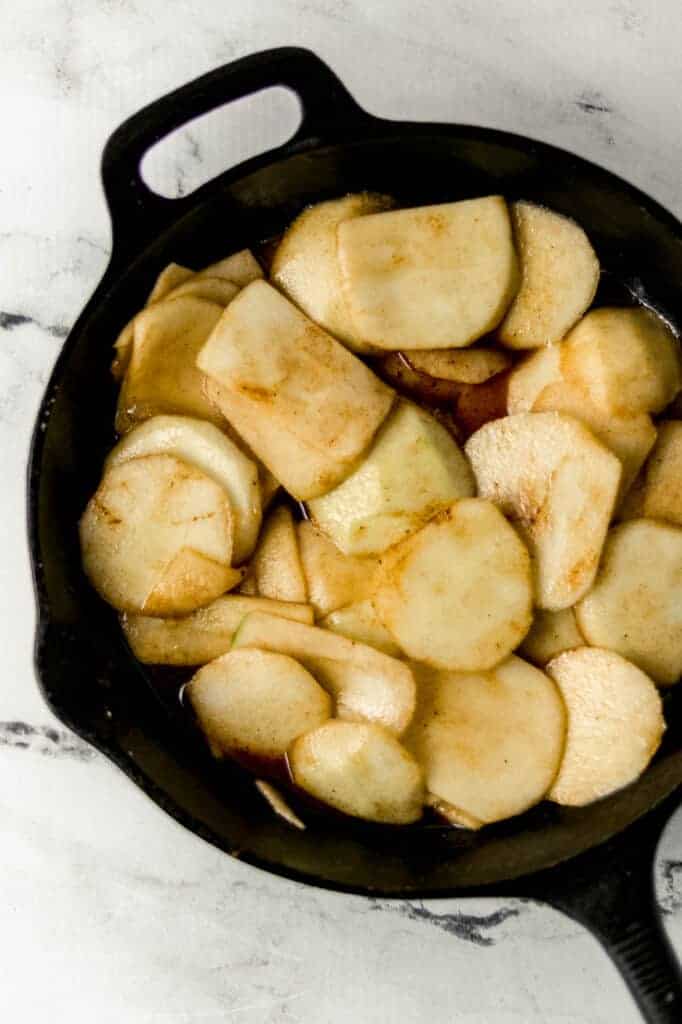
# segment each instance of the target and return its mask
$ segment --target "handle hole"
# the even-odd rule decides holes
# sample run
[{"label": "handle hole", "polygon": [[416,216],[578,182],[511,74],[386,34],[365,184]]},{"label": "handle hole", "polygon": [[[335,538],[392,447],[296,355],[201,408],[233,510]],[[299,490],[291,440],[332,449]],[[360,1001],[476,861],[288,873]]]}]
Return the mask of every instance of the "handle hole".
[{"label": "handle hole", "polygon": [[285,87],[274,86],[227,104],[200,116],[173,132],[149,149],[141,163],[141,175],[146,185],[156,194],[173,199],[188,195],[204,184],[231,167],[288,141],[301,124],[301,106],[296,94]]}]

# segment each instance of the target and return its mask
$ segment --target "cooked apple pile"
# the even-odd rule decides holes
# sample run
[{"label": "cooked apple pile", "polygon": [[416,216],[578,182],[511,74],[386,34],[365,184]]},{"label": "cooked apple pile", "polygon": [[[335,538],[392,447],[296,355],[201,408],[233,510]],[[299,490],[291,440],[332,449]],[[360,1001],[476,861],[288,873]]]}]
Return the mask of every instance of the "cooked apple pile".
[{"label": "cooked apple pile", "polygon": [[173,263],[160,274],[143,309],[120,331],[112,371],[121,384],[115,425],[120,437],[79,525],[84,568],[96,591],[120,613],[122,629],[134,655],[144,663],[188,668],[185,704],[216,758],[231,757],[258,774],[257,788],[276,813],[298,829],[305,825],[287,802],[293,795],[353,817],[394,825],[416,822],[427,809],[455,827],[475,829],[520,813],[542,800],[581,807],[637,780],[659,747],[665,726],[660,691],[682,675],[682,422],[674,419],[682,378],[677,338],[665,320],[647,307],[592,308],[600,276],[599,261],[583,228],[556,211],[495,196],[403,210],[387,197],[361,193],[306,208],[277,243],[267,277],[251,251],[240,252],[196,272]]}]

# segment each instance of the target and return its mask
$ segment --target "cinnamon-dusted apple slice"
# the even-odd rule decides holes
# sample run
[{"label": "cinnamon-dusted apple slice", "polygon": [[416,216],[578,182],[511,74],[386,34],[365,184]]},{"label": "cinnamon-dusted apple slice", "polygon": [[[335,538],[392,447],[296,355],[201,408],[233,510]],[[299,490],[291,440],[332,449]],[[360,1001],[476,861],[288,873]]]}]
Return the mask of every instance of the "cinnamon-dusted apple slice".
[{"label": "cinnamon-dusted apple slice", "polygon": [[419,766],[411,755],[390,733],[376,725],[366,723],[330,721],[295,741],[288,755],[290,769],[294,783],[315,798],[348,815],[387,824],[408,824],[421,818],[424,796],[423,778]]},{"label": "cinnamon-dusted apple slice", "polygon": [[470,438],[465,447],[476,477],[480,495],[496,503],[517,525],[528,544],[534,560],[537,604],[544,609],[558,611],[571,606],[585,594],[593,582],[619,488],[621,473],[620,461],[574,418],[560,413],[524,413],[490,422]]},{"label": "cinnamon-dusted apple slice", "polygon": [[309,672],[291,657],[269,651],[245,649],[230,652],[202,667],[187,685],[185,692],[215,757],[228,755],[276,761],[284,757],[288,749],[296,738],[320,726],[329,719],[331,712],[331,699]]},{"label": "cinnamon-dusted apple slice", "polygon": [[122,616],[121,623],[124,634],[135,656],[143,663],[179,666],[199,666],[222,656],[230,650],[235,633],[245,616],[256,611],[313,625],[314,619],[313,606],[229,593],[187,616],[178,618],[162,618],[130,614]]},{"label": "cinnamon-dusted apple slice", "polygon": [[327,630],[255,612],[246,617],[234,637],[233,648],[256,647],[288,654],[305,666],[335,699],[337,716],[347,720],[376,722],[399,735],[409,724],[415,708],[415,685],[411,670],[407,665],[372,648]]},{"label": "cinnamon-dusted apple slice", "polygon": [[356,331],[362,339],[379,348],[393,350],[465,347],[498,325],[515,294],[518,284],[518,270],[507,205],[501,196],[488,197],[373,214],[342,222],[338,227],[339,255],[345,296]]},{"label": "cinnamon-dusted apple slice", "polygon": [[520,658],[512,656],[487,673],[467,673],[431,670],[423,666],[415,669],[418,683],[417,711],[403,742],[423,768],[427,790],[434,797],[451,805],[475,823],[487,824],[521,813],[542,799],[550,789],[560,765],[565,738],[565,710],[558,689],[549,677]]},{"label": "cinnamon-dusted apple slice", "polygon": [[481,384],[510,367],[512,362],[510,355],[498,349],[482,347],[465,349],[408,350],[402,353],[414,370],[433,378],[464,384]]},{"label": "cinnamon-dusted apple slice", "polygon": [[222,486],[229,498],[234,518],[234,537],[232,559],[235,564],[241,564],[252,552],[257,539],[261,521],[261,494],[257,467],[226,434],[210,423],[194,418],[179,416],[156,416],[139,425],[129,432],[110,453],[105,463],[106,470],[134,458],[154,454],[170,454],[204,472]]},{"label": "cinnamon-dusted apple slice", "polygon": [[635,781],[645,769],[659,746],[665,727],[661,698],[650,678],[633,664],[612,651],[582,646],[559,655],[546,668],[559,688],[567,709],[567,736],[561,766],[548,797],[560,805],[583,806],[614,792]]},{"label": "cinnamon-dusted apple slice", "polygon": [[84,569],[101,596],[119,610],[150,615],[184,615],[210,602],[239,581],[241,573],[231,567],[233,521],[229,500],[223,488],[203,473],[172,456],[163,454],[138,458],[113,467],[105,475],[81,519],[80,536]]},{"label": "cinnamon-dusted apple slice", "polygon": [[116,430],[123,434],[138,422],[159,414],[176,414],[193,416],[220,424],[223,418],[214,409],[203,394],[202,375],[195,366],[196,357],[220,318],[223,308],[217,304],[190,296],[155,303],[135,317],[133,350],[119,396],[116,418]]},{"label": "cinnamon-dusted apple slice", "polygon": [[361,361],[316,325],[267,282],[256,281],[244,288],[225,310],[216,327],[197,358],[198,369],[222,385],[217,397],[222,412],[276,477],[296,499],[305,500],[327,492],[348,475],[357,464],[392,405],[394,394]]},{"label": "cinnamon-dusted apple slice", "polygon": [[628,494],[621,513],[622,518],[646,517],[664,520],[677,526],[682,526],[682,422],[670,420],[658,422],[658,437],[640,478]]},{"label": "cinnamon-dusted apple slice", "polygon": [[561,346],[556,345],[541,349],[525,357],[514,367],[509,376],[507,392],[507,410],[510,415],[532,411],[536,400],[546,387],[555,383],[564,383],[561,373]]},{"label": "cinnamon-dusted apple slice", "polygon": [[521,283],[518,293],[498,330],[498,338],[510,348],[519,349],[537,348],[557,343],[579,319],[592,302],[599,281],[600,271],[599,261],[583,229],[571,219],[540,205],[522,201],[511,204],[511,212],[515,242],[520,261]]},{"label": "cinnamon-dusted apple slice", "polygon": [[491,502],[466,498],[441,513],[417,533],[390,549],[382,561],[382,580],[373,600],[379,616],[401,647],[410,657],[439,668],[473,671],[491,668],[509,655],[528,631],[532,618],[532,584],[530,558],[524,544],[498,509]]},{"label": "cinnamon-dusted apple slice", "polygon": [[576,607],[577,623],[588,644],[613,650],[634,663],[661,685],[676,683],[682,673],[682,529],[653,519],[634,519],[621,524],[610,531],[604,550],[598,575],[591,590]]},{"label": "cinnamon-dusted apple slice", "polygon": [[297,526],[299,551],[307,590],[307,598],[319,616],[324,616],[342,607],[361,600],[371,594],[374,588],[378,565],[374,558],[356,558],[345,554],[310,521],[302,521]]},{"label": "cinnamon-dusted apple slice", "polygon": [[402,652],[389,630],[381,622],[371,599],[367,598],[337,609],[318,622],[321,627],[340,634],[350,639],[375,648],[393,657],[400,657]]},{"label": "cinnamon-dusted apple slice", "polygon": [[341,484],[324,496],[309,501],[308,508],[313,520],[345,554],[360,556],[376,555],[415,530],[438,511],[456,499],[470,496],[475,492],[471,470],[461,450],[449,432],[432,416],[412,403],[400,400],[380,431],[374,443],[356,470]]},{"label": "cinnamon-dusted apple slice", "polygon": [[584,645],[585,641],[577,625],[574,608],[568,608],[557,612],[537,610],[530,630],[519,648],[519,653],[537,666],[543,667],[554,658],[565,651]]},{"label": "cinnamon-dusted apple slice", "polygon": [[276,250],[270,272],[272,280],[309,317],[351,349],[358,352],[374,351],[357,333],[350,317],[343,293],[337,247],[337,229],[341,222],[360,216],[384,210],[391,205],[391,200],[384,196],[368,193],[359,193],[319,203],[305,209],[289,227]]},{"label": "cinnamon-dusted apple slice", "polygon": [[300,556],[297,533],[291,510],[284,504],[272,509],[265,521],[257,547],[249,565],[247,581],[252,582],[254,593],[260,596],[280,601],[304,603],[307,601],[307,587]]}]

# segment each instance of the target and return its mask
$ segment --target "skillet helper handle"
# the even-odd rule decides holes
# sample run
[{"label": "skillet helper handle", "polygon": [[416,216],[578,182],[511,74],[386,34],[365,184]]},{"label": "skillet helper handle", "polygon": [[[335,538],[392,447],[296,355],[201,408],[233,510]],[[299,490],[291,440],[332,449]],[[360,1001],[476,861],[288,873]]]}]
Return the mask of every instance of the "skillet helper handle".
[{"label": "skillet helper handle", "polygon": [[626,831],[600,847],[531,880],[529,896],[549,904],[587,927],[595,936],[612,959],[626,982],[647,1024],[682,1024],[682,977],[679,963],[664,931],[655,891],[654,870],[655,854],[662,831],[679,803],[679,796],[667,800]]},{"label": "skillet helper handle", "polygon": [[320,144],[324,139],[341,138],[349,127],[371,119],[354,100],[330,68],[312,52],[304,49],[286,47],[264,51],[224,65],[183,86],[145,107],[122,124],[110,137],[103,152],[101,171],[104,190],[112,220],[114,254],[118,255],[124,247],[133,252],[138,251],[182,213],[182,199],[167,199],[152,192],[141,179],[140,164],[146,152],[170,133],[197,117],[230,102],[270,87],[285,86],[300,98],[302,118],[298,130],[284,148]]}]

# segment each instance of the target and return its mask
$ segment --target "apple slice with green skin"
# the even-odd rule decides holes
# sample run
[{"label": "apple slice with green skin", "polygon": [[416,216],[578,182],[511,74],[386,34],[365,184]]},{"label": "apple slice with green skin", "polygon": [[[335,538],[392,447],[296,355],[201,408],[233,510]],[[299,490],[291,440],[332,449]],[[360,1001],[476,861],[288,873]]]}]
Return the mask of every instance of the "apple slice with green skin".
[{"label": "apple slice with green skin", "polygon": [[527,633],[532,621],[532,582],[530,558],[527,549],[512,527],[492,503],[476,499],[464,499],[443,512],[414,535],[389,550],[382,562],[382,581],[373,599],[378,614],[401,648],[411,657],[436,667],[469,671],[491,668],[509,655]]},{"label": "apple slice with green skin", "polygon": [[302,521],[297,526],[300,557],[307,588],[308,599],[315,609],[317,615],[324,616],[355,601],[359,601],[371,594],[374,588],[378,567],[377,560],[368,558],[356,558],[345,554],[327,537],[309,521]]},{"label": "apple slice with green skin", "polygon": [[465,347],[498,325],[515,294],[518,286],[518,271],[508,210],[503,197],[491,196],[485,198],[378,213],[344,221],[338,228],[338,247],[345,298],[358,336],[380,349],[404,350]]},{"label": "apple slice with green skin", "polygon": [[371,599],[365,599],[342,607],[332,612],[320,621],[320,626],[353,640],[377,649],[393,657],[400,657],[402,652],[392,635],[380,620]]},{"label": "apple slice with green skin", "polygon": [[307,588],[300,555],[296,526],[290,507],[279,505],[271,510],[267,517],[257,546],[248,568],[247,578],[241,592],[250,593],[275,600],[302,603],[307,603]]},{"label": "apple slice with green skin", "polygon": [[215,757],[242,756],[248,761],[280,761],[296,738],[317,728],[329,719],[331,712],[331,700],[309,672],[293,659],[283,654],[253,649],[232,651],[202,667],[186,686],[185,692]]},{"label": "apple slice with green skin", "polygon": [[558,611],[573,605],[589,590],[596,574],[600,556],[619,490],[621,474],[621,462],[574,418],[561,413],[523,413],[486,424],[466,442],[465,449],[475,473],[480,495],[494,502],[515,522],[527,543],[534,561],[536,604],[546,610]]},{"label": "apple slice with green skin", "polygon": [[399,735],[409,724],[415,709],[415,684],[411,670],[407,665],[372,648],[327,630],[255,612],[246,617],[234,637],[233,649],[255,647],[287,654],[301,663],[335,699],[337,716],[346,720],[375,722]]},{"label": "apple slice with green skin", "polygon": [[212,424],[195,418],[176,416],[156,416],[139,425],[129,432],[110,453],[105,463],[105,470],[132,459],[152,454],[170,454],[199,469],[222,486],[229,498],[234,518],[233,562],[239,566],[253,551],[261,524],[261,496],[257,466],[220,430]]},{"label": "apple slice with green skin", "polygon": [[315,619],[311,605],[276,601],[265,598],[229,594],[219,598],[188,616],[177,618],[161,618],[130,614],[122,616],[121,623],[124,634],[135,656],[143,663],[179,666],[196,666],[205,664],[227,653],[231,648],[234,635],[245,616],[257,611],[312,625]]},{"label": "apple slice with green skin", "polygon": [[466,349],[409,350],[402,353],[412,368],[421,373],[437,379],[463,384],[481,384],[498,374],[508,369],[513,364],[509,354],[492,348],[477,347]]},{"label": "apple slice with green skin", "polygon": [[634,663],[661,685],[675,684],[682,673],[682,529],[651,519],[635,519],[620,524],[609,532],[597,577],[591,590],[576,607],[577,624],[588,644],[613,650]]},{"label": "apple slice with green skin", "polygon": [[665,727],[661,698],[651,679],[637,667],[616,653],[596,648],[581,647],[561,654],[548,664],[547,671],[557,684],[567,708],[567,737],[560,769],[549,794],[551,800],[567,806],[583,806],[608,795],[635,781],[644,771],[659,746]]},{"label": "apple slice with green skin", "polygon": [[231,567],[233,524],[230,504],[224,489],[203,473],[174,457],[165,454],[141,457],[111,468],[102,479],[80,522],[80,536],[84,570],[95,588],[105,600],[121,611],[163,616],[187,614],[212,601],[240,579],[242,574]]},{"label": "apple slice with green skin", "polygon": [[154,303],[135,317],[133,349],[120,392],[116,416],[116,430],[123,434],[137,423],[158,414],[181,414],[209,420],[220,425],[223,421],[222,415],[218,414],[204,396],[202,375],[194,365],[197,355],[220,318],[223,308],[217,304],[190,296]]},{"label": "apple slice with green skin", "polygon": [[522,201],[511,204],[511,215],[521,270],[521,283],[518,293],[498,330],[498,339],[510,348],[519,349],[539,348],[557,343],[578,320],[593,301],[600,275],[599,261],[584,231],[572,220],[540,205]]},{"label": "apple slice with green skin", "polygon": [[330,721],[295,741],[287,756],[293,781],[305,792],[345,814],[371,821],[397,825],[415,822],[421,817],[424,798],[423,774],[415,760],[390,732],[374,724],[336,721]]},{"label": "apple slice with green skin", "polygon": [[663,520],[677,526],[682,526],[682,422],[669,420],[659,422],[657,441],[650,454],[640,478],[630,491],[621,510],[621,518],[626,519],[645,517]]},{"label": "apple slice with green skin", "polygon": [[273,287],[263,281],[255,281],[240,292],[227,308],[196,360],[201,371],[222,385],[218,397],[222,412],[294,498],[305,500],[330,490],[354,469],[393,404],[394,394],[361,361],[304,315]]},{"label": "apple slice with green skin", "polygon": [[649,309],[637,308],[601,308],[590,312],[575,326],[563,343],[561,356],[562,376],[586,391],[598,409],[607,414],[626,415],[660,412],[679,393],[681,382],[679,343],[674,334],[662,318]]},{"label": "apple slice with green skin", "polygon": [[488,824],[523,812],[543,798],[554,782],[563,754],[566,723],[565,709],[557,687],[547,675],[519,658],[513,656],[487,673],[465,673],[430,670],[425,666],[414,666],[418,684],[417,712],[403,741],[424,770],[426,787],[431,796],[451,805],[474,822]]},{"label": "apple slice with green skin", "polygon": [[565,651],[584,645],[585,641],[578,627],[574,609],[569,608],[556,612],[537,610],[530,630],[519,648],[519,653],[534,664],[542,668],[555,657]]},{"label": "apple slice with green skin", "polygon": [[474,479],[468,464],[455,440],[435,418],[412,403],[400,400],[380,431],[374,443],[356,470],[341,484],[327,494],[308,502],[308,510],[314,522],[346,554],[360,556],[377,555],[416,530],[437,512],[459,498],[464,498],[474,494]]},{"label": "apple slice with green skin", "polygon": [[273,282],[309,317],[352,350],[358,352],[377,351],[365,343],[355,330],[344,299],[337,248],[337,228],[342,221],[387,209],[393,203],[388,197],[367,193],[358,193],[316,204],[305,209],[288,228],[275,252],[270,272]]}]

